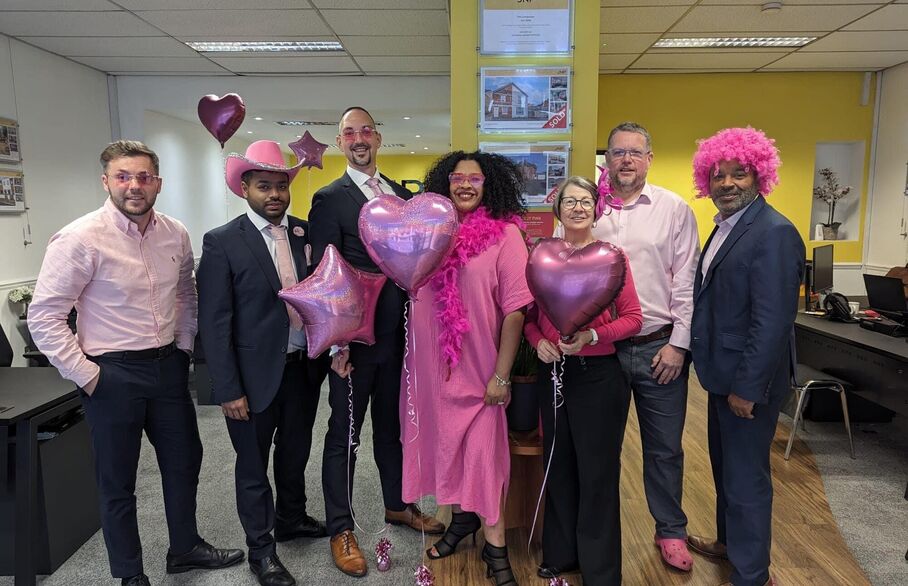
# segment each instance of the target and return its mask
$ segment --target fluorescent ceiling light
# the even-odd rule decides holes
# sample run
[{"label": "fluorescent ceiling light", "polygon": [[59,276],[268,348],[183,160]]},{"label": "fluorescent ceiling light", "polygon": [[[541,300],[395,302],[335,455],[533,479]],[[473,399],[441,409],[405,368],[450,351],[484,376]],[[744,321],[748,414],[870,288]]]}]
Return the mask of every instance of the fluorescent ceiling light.
[{"label": "fluorescent ceiling light", "polygon": [[344,51],[343,47],[338,41],[210,41],[191,41],[185,43],[191,48],[199,52],[207,53],[238,52],[264,53],[279,52],[331,52]]},{"label": "fluorescent ceiling light", "polygon": [[818,37],[703,37],[699,38],[662,38],[654,44],[653,48],[749,48],[772,47],[802,47],[815,40]]}]

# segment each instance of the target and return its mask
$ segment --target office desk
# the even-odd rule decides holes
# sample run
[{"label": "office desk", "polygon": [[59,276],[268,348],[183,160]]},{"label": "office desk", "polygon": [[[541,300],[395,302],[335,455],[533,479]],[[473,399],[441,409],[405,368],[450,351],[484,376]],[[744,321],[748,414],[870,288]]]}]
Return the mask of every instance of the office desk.
[{"label": "office desk", "polygon": [[798,312],[795,324],[798,361],[851,382],[856,394],[903,415],[908,415],[908,345],[905,338],[897,338],[863,329],[859,325],[831,321]]},{"label": "office desk", "polygon": [[15,425],[16,446],[15,523],[15,585],[35,585],[35,547],[38,480],[37,481],[38,445],[36,433],[39,425],[80,405],[77,391],[73,383],[62,378],[55,368],[18,368],[0,368],[0,452],[0,486],[5,487],[7,482],[7,447],[11,431]]}]

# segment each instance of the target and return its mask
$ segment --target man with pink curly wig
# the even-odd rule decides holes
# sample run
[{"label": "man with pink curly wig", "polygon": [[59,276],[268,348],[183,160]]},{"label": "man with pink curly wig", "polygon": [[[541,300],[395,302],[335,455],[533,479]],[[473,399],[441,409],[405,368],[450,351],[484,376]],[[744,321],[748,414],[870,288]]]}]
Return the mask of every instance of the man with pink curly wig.
[{"label": "man with pink curly wig", "polygon": [[790,392],[794,343],[794,322],[805,257],[805,245],[792,223],[764,201],[778,182],[777,169],[781,163],[772,140],[762,132],[749,127],[726,129],[700,142],[693,162],[695,183],[700,197],[710,196],[717,208],[716,225],[704,248],[695,279],[691,347],[697,377],[708,392],[708,436],[710,456],[717,496],[716,511],[717,539],[688,536],[690,548],[703,555],[728,559],[734,568],[727,583],[736,586],[760,586],[774,584],[769,572],[772,512],[772,486],[769,452],[781,404]]}]

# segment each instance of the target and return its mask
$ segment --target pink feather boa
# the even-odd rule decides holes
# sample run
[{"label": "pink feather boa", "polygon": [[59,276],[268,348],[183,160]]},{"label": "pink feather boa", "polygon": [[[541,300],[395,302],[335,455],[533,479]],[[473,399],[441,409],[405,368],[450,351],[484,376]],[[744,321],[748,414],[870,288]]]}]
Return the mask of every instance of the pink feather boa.
[{"label": "pink feather boa", "polygon": [[430,280],[430,284],[435,294],[436,318],[442,329],[440,338],[442,354],[450,370],[459,364],[464,334],[469,331],[470,326],[458,284],[460,271],[470,259],[478,255],[500,240],[508,223],[513,223],[523,230],[523,223],[519,216],[514,215],[501,219],[494,219],[485,208],[481,206],[464,218],[460,225],[453,250],[443,263],[440,269]]}]

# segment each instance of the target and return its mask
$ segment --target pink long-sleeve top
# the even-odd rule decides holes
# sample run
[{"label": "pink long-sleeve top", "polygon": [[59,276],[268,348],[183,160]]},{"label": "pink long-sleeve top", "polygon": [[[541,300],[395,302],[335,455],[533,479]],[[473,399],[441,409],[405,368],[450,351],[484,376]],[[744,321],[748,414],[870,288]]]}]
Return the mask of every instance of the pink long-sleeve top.
[{"label": "pink long-sleeve top", "polygon": [[[626,264],[625,285],[613,303],[618,318],[612,319],[612,306],[608,307],[588,325],[582,329],[595,329],[599,342],[595,345],[586,345],[576,354],[580,356],[601,356],[616,353],[615,342],[637,335],[640,331],[643,323],[642,311],[629,264]],[[559,341],[560,335],[555,327],[534,302],[528,311],[524,326],[524,334],[535,349],[541,339],[545,338],[555,344]]]}]

